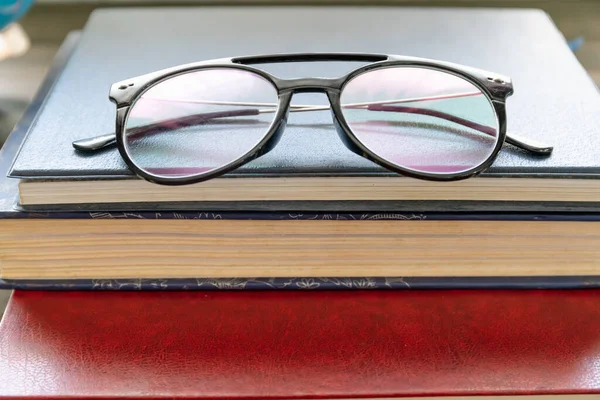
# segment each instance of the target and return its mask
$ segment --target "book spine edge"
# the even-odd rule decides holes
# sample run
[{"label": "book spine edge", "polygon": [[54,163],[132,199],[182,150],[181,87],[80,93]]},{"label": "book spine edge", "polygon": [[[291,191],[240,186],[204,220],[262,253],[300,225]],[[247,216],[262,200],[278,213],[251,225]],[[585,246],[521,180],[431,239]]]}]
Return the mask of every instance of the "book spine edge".
[{"label": "book spine edge", "polygon": [[212,291],[219,290],[416,290],[489,289],[569,289],[600,288],[600,276],[549,276],[545,277],[461,277],[457,278],[447,277],[364,277],[330,278],[323,277],[305,278],[215,278],[179,279],[175,278],[155,279],[86,279],[64,280],[0,280],[0,289],[33,290],[58,290],[113,291],[117,290],[128,291],[154,291],[187,290]]},{"label": "book spine edge", "polygon": [[359,221],[392,220],[414,221],[427,220],[514,221],[600,221],[600,213],[515,213],[499,212],[495,213],[459,212],[331,212],[277,212],[225,211],[221,212],[217,211],[143,212],[40,212],[15,211],[0,212],[0,219],[65,219],[152,220],[284,220],[344,220]]}]

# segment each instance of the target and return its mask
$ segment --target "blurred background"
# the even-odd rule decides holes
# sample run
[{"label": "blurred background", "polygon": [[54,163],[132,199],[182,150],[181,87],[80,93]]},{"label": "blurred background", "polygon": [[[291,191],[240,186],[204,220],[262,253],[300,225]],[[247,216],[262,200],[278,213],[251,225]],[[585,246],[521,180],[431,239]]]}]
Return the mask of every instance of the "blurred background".
[{"label": "blurred background", "polygon": [[[101,7],[230,5],[366,5],[386,5],[431,7],[435,6],[454,7],[501,7],[536,8],[545,10],[563,33],[578,58],[598,85],[600,81],[600,0],[385,0],[362,0],[296,1],[290,0],[268,1],[241,0],[183,1],[132,0],[0,0],[0,147],[40,85],[57,50],[68,32],[82,28],[93,9]],[[9,292],[0,290],[0,315]]]}]

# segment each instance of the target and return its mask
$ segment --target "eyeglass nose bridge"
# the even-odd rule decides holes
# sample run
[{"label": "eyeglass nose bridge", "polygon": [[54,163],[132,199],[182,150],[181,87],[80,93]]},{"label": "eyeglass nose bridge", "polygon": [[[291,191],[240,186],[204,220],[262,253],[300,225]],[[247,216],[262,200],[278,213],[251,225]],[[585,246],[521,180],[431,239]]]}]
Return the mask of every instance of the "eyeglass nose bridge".
[{"label": "eyeglass nose bridge", "polygon": [[276,117],[277,124],[273,127],[273,134],[270,139],[261,150],[259,156],[261,156],[271,151],[279,142],[286,128],[289,115],[291,108],[291,101],[295,93],[320,92],[325,93],[329,102],[329,107],[332,118],[333,126],[344,145],[351,151],[359,155],[364,156],[363,151],[353,142],[348,133],[348,129],[340,119],[339,111],[341,107],[339,95],[339,89],[336,89],[336,85],[343,85],[343,80],[339,84],[337,79],[328,79],[312,78],[308,79],[289,80],[292,84],[285,90],[280,90],[280,112]]},{"label": "eyeglass nose bridge", "polygon": [[281,79],[276,83],[280,93],[284,93],[288,92],[293,93],[324,93],[334,91],[340,91],[345,81],[344,77],[339,78],[309,78]]}]

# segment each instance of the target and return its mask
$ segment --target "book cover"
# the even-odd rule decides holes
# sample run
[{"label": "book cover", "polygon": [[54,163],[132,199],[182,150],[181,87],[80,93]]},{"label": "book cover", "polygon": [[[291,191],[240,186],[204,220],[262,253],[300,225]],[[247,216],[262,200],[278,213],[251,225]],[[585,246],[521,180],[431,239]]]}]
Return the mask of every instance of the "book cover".
[{"label": "book cover", "polygon": [[177,292],[163,293],[14,291],[0,327],[0,384],[2,395],[15,399],[40,398],[121,398],[251,399],[446,398],[523,398],[550,399],[597,398],[599,391],[600,290],[556,291],[448,291],[274,292]]},{"label": "book cover", "polygon": [[[281,209],[364,211],[415,211],[458,211],[466,209],[482,211],[543,211],[598,210],[600,159],[599,109],[600,93],[548,16],[539,10],[370,7],[271,7],[267,9],[259,7],[206,7],[198,8],[164,8],[100,10],[94,13],[84,30],[81,43],[43,105],[12,168],[11,177],[22,178],[23,201],[34,210],[43,210],[46,203],[68,202],[78,207],[92,209],[103,198],[105,210],[123,207],[122,203],[161,203],[167,209],[202,206],[242,210]],[[107,98],[108,88],[113,82],[172,65],[225,56],[298,51],[312,52],[331,51],[397,53],[451,61],[488,70],[499,71],[513,78],[516,93],[507,102],[508,132],[552,144],[555,150],[551,157],[537,158],[507,145],[489,171],[458,186],[423,183],[400,177],[389,187],[387,183],[396,176],[350,152],[340,142],[329,121],[305,112],[291,117],[285,134],[275,150],[227,176],[238,183],[224,177],[194,188],[163,188],[136,180],[115,149],[87,156],[73,150],[72,141],[114,131],[115,107]],[[269,71],[284,77],[308,75],[335,76],[349,69],[348,63],[309,63],[266,66]],[[243,180],[267,178],[284,179],[276,185],[289,185],[289,190],[277,192],[271,187],[245,193],[234,202],[222,198]],[[236,25],[236,30],[220,33],[218,41],[196,39],[211,37],[224,23]],[[305,185],[315,185],[319,178],[335,178],[331,184],[304,190]],[[352,190],[337,188],[336,179],[353,179]],[[301,102],[325,100],[317,95],[307,94],[296,99]],[[539,190],[528,190],[527,178],[535,180]],[[376,26],[362,23],[365,17],[380,21]],[[494,190],[506,184],[509,180],[510,190]],[[118,191],[110,186],[124,181]],[[138,26],[153,26],[152,30],[141,30]],[[264,184],[276,181],[262,179]]]}]

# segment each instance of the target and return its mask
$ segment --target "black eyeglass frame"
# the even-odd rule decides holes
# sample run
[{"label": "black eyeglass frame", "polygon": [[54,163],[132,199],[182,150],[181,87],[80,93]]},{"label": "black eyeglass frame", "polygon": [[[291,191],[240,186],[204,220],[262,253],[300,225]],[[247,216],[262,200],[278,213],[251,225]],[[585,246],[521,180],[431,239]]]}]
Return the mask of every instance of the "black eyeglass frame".
[{"label": "black eyeglass frame", "polygon": [[[552,148],[526,139],[506,135],[506,99],[514,93],[511,78],[502,75],[448,62],[413,57],[394,55],[354,53],[292,53],[224,58],[176,66],[118,82],[110,87],[109,99],[117,105],[116,122],[116,141],[120,154],[128,166],[136,175],[150,182],[165,185],[182,185],[202,182],[230,172],[272,150],[280,139],[285,128],[293,94],[305,92],[321,92],[326,94],[329,100],[335,128],[344,145],[353,152],[393,172],[410,177],[435,181],[452,181],[465,179],[477,175],[491,166],[505,142],[534,153],[546,155],[551,153]],[[340,96],[346,84],[356,76],[375,69],[407,66],[433,69],[458,76],[471,83],[485,95],[494,109],[498,123],[497,142],[489,157],[481,164],[466,171],[447,174],[420,172],[394,165],[371,151],[356,138],[343,115]],[[248,71],[263,77],[276,88],[278,96],[278,105],[272,122],[262,140],[247,153],[230,163],[203,174],[187,177],[168,177],[151,174],[138,167],[129,155],[124,142],[125,127],[129,113],[135,103],[147,90],[163,81],[182,74],[216,68],[222,69],[229,68]],[[295,62],[318,62],[337,61],[370,62],[338,78],[310,78],[282,79],[250,65]]]}]

